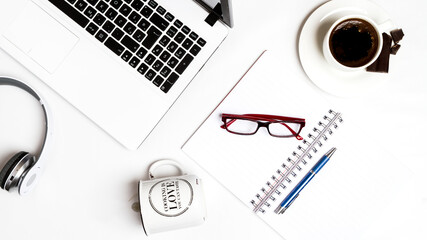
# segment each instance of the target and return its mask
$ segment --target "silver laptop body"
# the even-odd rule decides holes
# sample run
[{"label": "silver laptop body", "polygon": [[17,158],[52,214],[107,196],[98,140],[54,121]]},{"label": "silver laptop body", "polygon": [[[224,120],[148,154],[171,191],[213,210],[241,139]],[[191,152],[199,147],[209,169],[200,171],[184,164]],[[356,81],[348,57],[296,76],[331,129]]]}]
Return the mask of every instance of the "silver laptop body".
[{"label": "silver laptop body", "polygon": [[64,98],[119,142],[129,149],[137,149],[212,54],[225,38],[232,23],[230,1],[212,1],[198,2],[190,0],[25,0],[0,0],[0,47],[33,73]]}]

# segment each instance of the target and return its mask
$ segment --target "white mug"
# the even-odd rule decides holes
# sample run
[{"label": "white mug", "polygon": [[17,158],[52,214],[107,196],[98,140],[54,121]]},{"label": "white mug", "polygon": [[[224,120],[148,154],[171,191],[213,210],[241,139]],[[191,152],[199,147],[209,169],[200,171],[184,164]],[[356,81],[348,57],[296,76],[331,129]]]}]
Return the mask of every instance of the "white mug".
[{"label": "white mug", "polygon": [[[337,20],[331,25],[324,38],[323,43],[323,53],[325,58],[329,64],[338,69],[344,71],[355,71],[364,69],[369,66],[376,61],[380,54],[383,46],[383,38],[382,33],[387,31],[392,28],[392,23],[389,21],[379,24],[374,21],[368,17],[363,15],[349,15],[341,17]],[[354,67],[347,66],[337,61],[333,55],[330,48],[330,41],[331,35],[334,29],[340,24],[345,21],[351,19],[360,19],[365,21],[371,25],[375,31],[378,41],[377,47],[373,56],[370,61],[360,66]]]},{"label": "white mug", "polygon": [[[144,181],[139,181],[139,198],[140,212],[143,228],[146,235],[161,232],[194,226],[204,223],[206,217],[206,208],[201,179],[194,175],[188,175],[184,174],[181,167],[177,162],[170,160],[161,160],[152,164],[149,169],[149,176],[150,180]],[[175,166],[180,172],[179,176],[156,178],[154,172],[163,166]]]}]

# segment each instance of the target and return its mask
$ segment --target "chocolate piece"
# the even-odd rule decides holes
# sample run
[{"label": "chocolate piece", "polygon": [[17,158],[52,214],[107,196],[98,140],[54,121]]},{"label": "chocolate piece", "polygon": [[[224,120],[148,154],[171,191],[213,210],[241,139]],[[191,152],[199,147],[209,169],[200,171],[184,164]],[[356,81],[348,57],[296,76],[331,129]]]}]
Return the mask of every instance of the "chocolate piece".
[{"label": "chocolate piece", "polygon": [[392,30],[390,33],[395,44],[396,42],[396,44],[399,43],[399,41],[403,38],[404,34],[402,30],[403,29],[394,29],[396,30]]},{"label": "chocolate piece", "polygon": [[383,39],[383,46],[381,52],[379,56],[375,62],[369,66],[368,66],[366,70],[370,72],[375,72],[388,73],[389,65],[389,60],[390,56],[392,39],[391,36],[386,33],[382,33]]},{"label": "chocolate piece", "polygon": [[391,48],[390,50],[392,51],[390,53],[394,55],[396,55],[397,51],[400,49],[401,45],[397,44],[394,44]]}]

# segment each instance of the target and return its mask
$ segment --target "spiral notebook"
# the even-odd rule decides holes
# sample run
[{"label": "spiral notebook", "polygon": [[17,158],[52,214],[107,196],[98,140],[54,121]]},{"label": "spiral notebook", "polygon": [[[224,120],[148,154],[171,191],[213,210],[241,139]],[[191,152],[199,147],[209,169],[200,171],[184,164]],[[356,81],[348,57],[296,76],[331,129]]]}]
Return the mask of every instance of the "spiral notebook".
[{"label": "spiral notebook", "polygon": [[[321,96],[310,83],[300,79],[299,73],[278,66],[287,66],[273,52],[264,52],[183,146],[183,151],[216,179],[283,237],[290,240],[303,239],[363,239],[382,217],[382,213],[397,192],[404,188],[407,172],[398,161],[379,148],[366,137],[365,133],[353,125],[353,120],[345,118],[345,111],[337,108]],[[296,138],[275,138],[260,129],[255,135],[247,136],[232,134],[222,129],[221,113],[240,114],[250,113],[279,115],[306,119],[306,125],[299,134],[305,139],[299,142]],[[337,151],[331,159],[301,193],[283,215],[278,215],[273,211],[283,199],[312,167],[331,147],[336,147]],[[365,156],[364,151],[369,149],[376,149]]]}]

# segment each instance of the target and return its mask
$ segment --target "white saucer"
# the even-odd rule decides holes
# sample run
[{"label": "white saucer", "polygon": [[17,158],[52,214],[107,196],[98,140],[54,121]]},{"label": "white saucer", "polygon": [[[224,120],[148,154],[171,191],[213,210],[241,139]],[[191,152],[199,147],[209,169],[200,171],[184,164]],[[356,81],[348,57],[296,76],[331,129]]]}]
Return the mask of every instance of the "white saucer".
[{"label": "white saucer", "polygon": [[327,63],[324,57],[322,47],[323,39],[331,24],[344,15],[359,14],[367,16],[379,24],[387,21],[391,21],[388,15],[382,8],[368,0],[333,0],[324,4],[315,10],[306,21],[300,35],[299,44],[299,55],[301,63],[306,73],[313,83],[323,90],[334,95],[344,97],[351,97],[360,95],[378,87],[389,78],[389,73],[374,73],[363,70],[354,72],[347,72],[336,69]]}]

